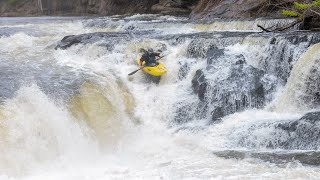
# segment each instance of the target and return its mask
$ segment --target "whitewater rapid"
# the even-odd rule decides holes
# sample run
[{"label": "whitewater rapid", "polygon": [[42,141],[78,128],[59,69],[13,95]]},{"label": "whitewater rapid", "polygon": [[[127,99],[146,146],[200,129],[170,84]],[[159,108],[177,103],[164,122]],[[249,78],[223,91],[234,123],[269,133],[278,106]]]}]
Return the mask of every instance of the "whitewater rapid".
[{"label": "whitewater rapid", "polygon": [[[165,39],[135,37],[125,42],[114,42],[112,51],[102,43],[79,44],[66,49],[54,49],[58,43],[64,36],[96,32],[121,32],[133,29],[150,31],[152,35],[165,37],[175,34],[181,35],[210,31],[257,32],[256,28],[251,21],[223,23],[219,21],[211,24],[195,24],[184,18],[154,15],[136,15],[128,17],[119,16],[100,18],[0,18],[0,135],[0,179],[98,179],[314,179],[320,176],[319,166],[307,166],[295,160],[279,164],[248,157],[244,159],[218,157],[213,152],[229,150],[260,151],[274,152],[265,146],[274,135],[270,127],[251,132],[248,141],[255,142],[252,148],[238,147],[237,142],[246,135],[253,124],[260,124],[300,118],[304,113],[280,112],[271,111],[276,102],[271,101],[262,109],[250,109],[224,117],[220,124],[210,124],[208,119],[195,119],[184,124],[174,124],[178,102],[195,102],[197,98],[190,88],[195,71],[205,66],[206,59],[202,57],[189,57],[187,50],[190,40],[177,44]],[[168,69],[168,73],[163,75],[159,84],[147,82],[143,73],[139,72],[132,76],[127,75],[138,68],[135,61],[140,47],[163,48],[163,54],[167,56],[161,60]],[[250,65],[257,66],[263,62],[254,60],[268,56],[259,44],[263,39],[248,37],[239,44],[228,47],[230,53],[243,52],[249,60]],[[180,67],[185,63],[190,64],[190,69],[183,78],[179,78]],[[301,49],[297,49],[293,59],[297,60],[306,47],[301,44]],[[279,85],[271,100],[282,94],[284,86]],[[271,21],[255,20],[255,23],[276,24],[278,20]],[[229,42],[220,42],[223,46]]]}]

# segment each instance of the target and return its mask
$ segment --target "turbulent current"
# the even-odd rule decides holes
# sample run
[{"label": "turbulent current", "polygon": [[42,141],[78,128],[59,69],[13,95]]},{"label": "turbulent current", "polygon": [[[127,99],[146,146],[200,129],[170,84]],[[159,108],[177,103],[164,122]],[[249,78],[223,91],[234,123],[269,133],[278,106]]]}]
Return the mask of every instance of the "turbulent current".
[{"label": "turbulent current", "polygon": [[[0,179],[89,179],[264,179],[320,179],[320,119],[318,111],[320,103],[319,67],[320,53],[320,34],[310,32],[260,33],[257,24],[267,27],[284,25],[292,20],[266,19],[230,21],[218,19],[210,23],[190,22],[187,18],[155,15],[136,15],[96,18],[67,17],[13,18],[0,18]],[[169,70],[157,84],[141,70],[131,76],[127,74],[139,68],[135,62],[139,55],[139,48],[162,49],[164,57],[161,61]]]}]

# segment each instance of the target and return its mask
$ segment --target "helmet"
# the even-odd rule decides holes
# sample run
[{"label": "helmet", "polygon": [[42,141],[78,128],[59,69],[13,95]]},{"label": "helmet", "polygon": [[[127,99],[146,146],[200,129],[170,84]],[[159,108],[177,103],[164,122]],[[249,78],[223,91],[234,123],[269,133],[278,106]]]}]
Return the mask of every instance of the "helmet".
[{"label": "helmet", "polygon": [[154,52],[152,48],[150,48],[149,47],[148,52],[152,52],[150,53]]}]

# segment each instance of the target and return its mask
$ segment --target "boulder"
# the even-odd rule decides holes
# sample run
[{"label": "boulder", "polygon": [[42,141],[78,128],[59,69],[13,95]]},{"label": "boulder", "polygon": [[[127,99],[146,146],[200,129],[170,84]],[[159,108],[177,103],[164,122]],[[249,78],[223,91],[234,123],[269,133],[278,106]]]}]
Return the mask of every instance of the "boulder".
[{"label": "boulder", "polygon": [[55,49],[61,48],[59,49],[65,49],[70,47],[74,45],[81,44],[85,44],[99,42],[99,41],[110,42],[123,39],[127,39],[127,40],[131,39],[130,35],[127,33],[118,33],[100,32],[95,32],[97,33],[92,33],[76,35],[72,35],[64,37],[58,44]]},{"label": "boulder", "polygon": [[265,122],[259,124],[255,123],[247,127],[243,127],[247,129],[236,132],[229,137],[235,137],[232,139],[236,139],[234,144],[236,144],[239,146],[252,149],[259,148],[277,149],[294,150],[320,150],[320,112],[320,111],[307,113],[302,117],[298,119],[288,120],[284,120],[272,122]]},{"label": "boulder", "polygon": [[84,44],[101,42],[101,45],[103,45],[107,46],[109,50],[113,50],[113,44],[118,44],[114,42],[125,41],[127,41],[134,38],[136,36],[142,37],[150,33],[147,31],[136,31],[134,32],[99,32],[91,33],[76,35],[65,36],[58,44],[55,49],[65,49],[74,45],[80,44]]},{"label": "boulder", "polygon": [[268,162],[278,164],[285,164],[298,161],[303,164],[308,165],[319,166],[320,164],[320,152],[314,151],[301,152],[279,151],[267,152],[243,151],[229,150],[225,150],[223,151],[215,151],[212,153],[218,156],[218,157],[222,157],[228,159],[236,159],[240,160],[248,158],[253,158],[262,160]]},{"label": "boulder", "polygon": [[267,78],[269,75],[265,74],[265,72],[252,66],[247,64],[244,56],[240,54],[233,54],[235,55],[226,54],[223,49],[212,49],[208,51],[207,67],[204,69],[197,70],[192,82],[192,88],[202,102],[208,104],[210,115],[212,120],[216,120],[226,115],[244,110],[248,108],[262,108],[268,100],[268,94],[272,93],[276,87],[276,83],[275,79]]},{"label": "boulder", "polygon": [[277,147],[279,148],[288,149],[312,150],[319,150],[320,148],[320,112],[311,112],[304,115],[304,116],[299,119],[295,121],[276,124],[275,125],[276,129],[284,130],[287,134],[287,138],[282,141]]},{"label": "boulder", "polygon": [[200,70],[197,70],[195,75],[192,80],[192,88],[194,92],[198,95],[199,99],[203,101],[205,97],[204,96],[206,92],[207,85],[207,81],[206,79],[203,71],[199,69]]},{"label": "boulder", "polygon": [[215,43],[217,42],[211,39],[194,39],[196,40],[192,40],[190,44],[188,45],[187,50],[187,56],[193,58],[205,58],[207,53],[208,49],[212,48],[212,49],[216,48],[216,47]]},{"label": "boulder", "polygon": [[188,57],[197,58],[205,58],[207,57],[207,53],[209,50],[211,51],[218,48],[222,48],[242,42],[248,36],[254,34],[251,32],[223,32],[217,33],[219,32],[215,33],[202,33],[194,34],[190,43],[187,48],[187,55]]}]

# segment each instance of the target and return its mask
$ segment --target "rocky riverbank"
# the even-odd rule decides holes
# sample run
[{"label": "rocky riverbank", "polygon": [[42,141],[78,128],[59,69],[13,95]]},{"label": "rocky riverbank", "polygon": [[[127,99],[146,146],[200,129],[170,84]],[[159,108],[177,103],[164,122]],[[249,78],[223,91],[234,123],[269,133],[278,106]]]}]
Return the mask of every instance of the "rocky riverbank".
[{"label": "rocky riverbank", "polygon": [[189,14],[196,4],[198,0],[189,1],[177,0],[179,1],[163,0],[96,0],[71,0],[67,1],[57,0],[48,1],[44,0],[0,0],[0,16],[27,16],[50,15],[110,15],[123,14],[146,13],[178,14]]},{"label": "rocky riverbank", "polygon": [[[191,20],[209,22],[216,18],[258,18],[262,17],[275,18],[282,18],[286,17],[281,13],[284,7],[288,8],[293,7],[293,0],[288,0],[272,3],[267,0],[183,0],[103,0],[71,0],[67,1],[59,0],[0,0],[0,16],[42,16],[46,15],[53,16],[103,16],[118,15],[147,14],[181,15],[190,17]],[[300,25],[300,29],[304,30],[313,29],[319,29],[318,17],[307,16]]]},{"label": "rocky riverbank", "polygon": [[28,16],[51,15],[108,15],[123,14],[146,13],[154,13],[180,15],[189,15],[193,19],[205,19],[217,17],[230,18],[253,17],[263,17],[267,16],[272,17],[282,17],[281,13],[278,12],[278,9],[269,4],[267,0],[247,0],[243,1],[237,0],[228,1],[206,0],[67,0],[69,1],[55,0],[50,1],[44,0],[0,0],[0,16]]}]

